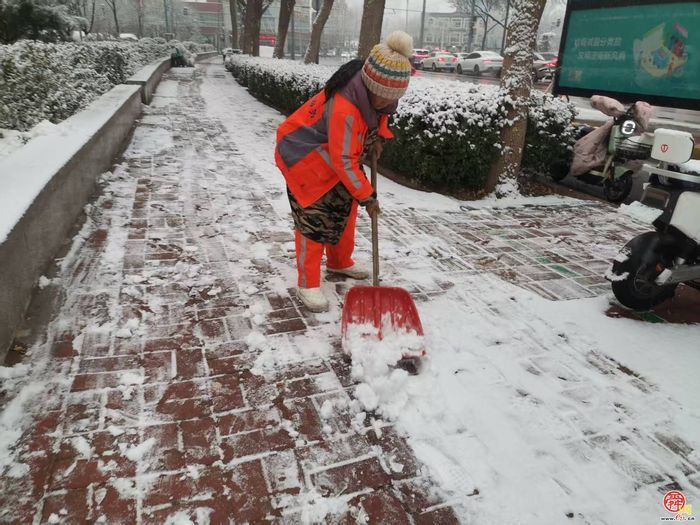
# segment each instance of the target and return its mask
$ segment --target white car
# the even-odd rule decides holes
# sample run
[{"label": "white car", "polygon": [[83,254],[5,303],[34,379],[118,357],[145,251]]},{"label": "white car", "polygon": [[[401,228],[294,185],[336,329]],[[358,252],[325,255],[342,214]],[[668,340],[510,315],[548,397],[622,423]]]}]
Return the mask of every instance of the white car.
[{"label": "white car", "polygon": [[457,57],[449,53],[441,52],[434,52],[436,51],[430,53],[430,55],[422,60],[420,64],[422,69],[426,70],[429,69],[433,71],[444,70],[448,70],[454,73],[457,60]]},{"label": "white car", "polygon": [[468,73],[472,73],[476,75],[487,72],[499,75],[503,65],[503,57],[497,53],[492,51],[477,51],[469,54],[465,57],[458,60],[456,66],[457,74]]}]

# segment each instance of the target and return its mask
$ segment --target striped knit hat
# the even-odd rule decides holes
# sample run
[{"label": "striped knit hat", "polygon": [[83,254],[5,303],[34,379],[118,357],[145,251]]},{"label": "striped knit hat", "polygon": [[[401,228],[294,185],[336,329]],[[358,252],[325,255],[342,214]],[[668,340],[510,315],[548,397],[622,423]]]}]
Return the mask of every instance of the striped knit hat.
[{"label": "striped knit hat", "polygon": [[412,52],[412,38],[403,31],[395,31],[388,36],[384,43],[376,44],[371,51],[362,69],[362,77],[365,85],[370,92],[378,96],[391,100],[397,100],[402,97],[408,88],[411,72],[411,65],[408,58]]}]

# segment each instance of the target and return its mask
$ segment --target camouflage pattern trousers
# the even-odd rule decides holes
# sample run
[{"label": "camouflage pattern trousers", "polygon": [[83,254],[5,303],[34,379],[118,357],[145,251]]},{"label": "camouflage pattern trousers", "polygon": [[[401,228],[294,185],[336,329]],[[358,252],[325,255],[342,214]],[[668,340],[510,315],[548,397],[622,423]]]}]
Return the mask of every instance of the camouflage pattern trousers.
[{"label": "camouflage pattern trousers", "polygon": [[342,183],[338,183],[332,189],[311,205],[305,208],[301,207],[287,187],[287,191],[292,211],[295,227],[306,238],[321,244],[336,245],[345,230],[352,207],[353,198]]}]

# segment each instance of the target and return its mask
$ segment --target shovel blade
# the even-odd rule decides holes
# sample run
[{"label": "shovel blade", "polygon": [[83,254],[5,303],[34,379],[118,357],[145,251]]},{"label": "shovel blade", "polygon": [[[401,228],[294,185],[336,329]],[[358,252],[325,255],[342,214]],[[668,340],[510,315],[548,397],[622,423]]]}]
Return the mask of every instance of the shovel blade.
[{"label": "shovel blade", "polygon": [[[342,317],[342,335],[344,342],[349,325],[372,325],[376,328],[380,338],[382,338],[382,329],[389,327],[394,331],[400,330],[413,331],[420,336],[424,334],[422,324],[415,304],[410,294],[405,289],[394,287],[366,286],[354,286],[346,294]],[[406,356],[417,357],[422,356],[424,352],[413,352]]]}]

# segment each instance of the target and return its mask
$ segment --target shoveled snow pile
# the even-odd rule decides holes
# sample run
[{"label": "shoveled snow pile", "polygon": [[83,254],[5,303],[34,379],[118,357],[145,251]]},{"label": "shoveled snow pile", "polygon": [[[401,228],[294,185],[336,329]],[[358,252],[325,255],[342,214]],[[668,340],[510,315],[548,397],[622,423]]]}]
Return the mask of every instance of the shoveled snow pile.
[{"label": "shoveled snow pile", "polygon": [[410,395],[407,389],[408,372],[395,366],[404,356],[419,354],[424,347],[423,337],[412,331],[393,329],[390,324],[383,323],[381,336],[375,326],[366,324],[350,324],[343,342],[343,347],[352,357],[352,374],[355,379],[362,381],[355,389],[355,396],[365,411],[376,411],[389,420],[395,420],[409,401]]}]

